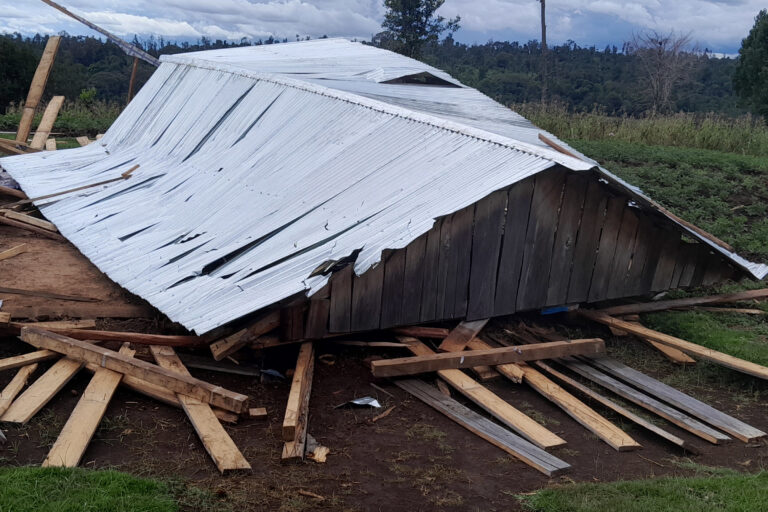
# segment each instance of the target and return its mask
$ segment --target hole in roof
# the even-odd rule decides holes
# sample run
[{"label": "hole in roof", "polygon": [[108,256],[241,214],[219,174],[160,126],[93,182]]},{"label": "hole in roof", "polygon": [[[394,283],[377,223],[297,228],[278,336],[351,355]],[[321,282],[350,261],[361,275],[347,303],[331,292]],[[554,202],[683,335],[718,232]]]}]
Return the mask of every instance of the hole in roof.
[{"label": "hole in roof", "polygon": [[460,86],[425,71],[420,73],[411,74],[380,82],[380,83],[391,84],[403,84],[420,85],[446,87],[460,88]]}]

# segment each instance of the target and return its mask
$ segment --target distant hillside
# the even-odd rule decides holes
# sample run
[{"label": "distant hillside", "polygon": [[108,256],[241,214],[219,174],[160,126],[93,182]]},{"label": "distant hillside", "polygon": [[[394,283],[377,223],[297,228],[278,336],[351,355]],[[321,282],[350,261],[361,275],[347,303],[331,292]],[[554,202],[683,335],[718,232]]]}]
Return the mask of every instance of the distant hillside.
[{"label": "distant hillside", "polygon": [[[595,48],[581,48],[573,42],[550,48],[551,67],[550,86],[551,98],[574,111],[599,111],[611,115],[623,114],[634,115],[642,114],[649,106],[644,96],[643,77],[635,59],[613,47],[600,51]],[[466,84],[475,87],[504,104],[535,102],[540,99],[539,43],[494,42],[469,46],[449,40],[428,48],[424,56],[425,61],[449,72]],[[125,56],[116,45],[90,37],[64,35],[47,89],[47,95],[62,94],[70,100],[77,100],[83,92],[94,89],[83,96],[109,102],[124,102],[127,94],[132,58]],[[730,115],[744,114],[732,90],[731,77],[737,61],[701,56],[690,81],[679,87],[674,96],[675,111],[714,112]],[[47,39],[39,35],[25,38],[18,34],[0,35],[0,115],[7,106],[24,100],[34,71]],[[195,45],[169,43],[161,39],[135,43],[154,55],[247,45],[253,44],[245,40],[239,43],[204,40]],[[142,62],[139,67],[138,84],[143,84],[153,72],[153,67]],[[281,42],[271,38],[254,44],[269,44]]]}]

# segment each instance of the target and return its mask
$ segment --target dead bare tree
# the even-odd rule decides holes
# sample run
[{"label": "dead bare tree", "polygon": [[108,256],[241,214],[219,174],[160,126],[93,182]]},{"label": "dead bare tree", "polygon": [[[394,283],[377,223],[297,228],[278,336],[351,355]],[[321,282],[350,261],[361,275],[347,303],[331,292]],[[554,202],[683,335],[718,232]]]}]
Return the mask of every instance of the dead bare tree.
[{"label": "dead bare tree", "polygon": [[626,46],[629,53],[635,55],[643,69],[647,82],[647,92],[649,96],[651,114],[669,111],[671,107],[671,98],[675,87],[689,79],[692,72],[698,60],[698,52],[696,48],[691,46],[691,34],[678,34],[673,31],[662,33],[655,31],[648,31],[633,36]]}]

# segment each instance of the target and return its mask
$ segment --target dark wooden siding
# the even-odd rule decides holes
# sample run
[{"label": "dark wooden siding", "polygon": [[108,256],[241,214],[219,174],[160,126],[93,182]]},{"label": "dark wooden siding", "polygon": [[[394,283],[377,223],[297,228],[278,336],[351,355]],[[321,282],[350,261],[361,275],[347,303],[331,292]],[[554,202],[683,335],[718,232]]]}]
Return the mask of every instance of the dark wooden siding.
[{"label": "dark wooden siding", "polygon": [[711,284],[736,272],[727,261],[702,244],[686,241],[677,227],[656,213],[646,213],[588,173],[572,173],[556,167],[491,194],[475,204],[437,220],[432,229],[401,250],[385,251],[379,264],[361,276],[354,276],[350,265],[333,275],[330,282],[329,332],[360,331],[452,319],[473,320],[551,306],[596,301],[655,292],[671,288]]}]

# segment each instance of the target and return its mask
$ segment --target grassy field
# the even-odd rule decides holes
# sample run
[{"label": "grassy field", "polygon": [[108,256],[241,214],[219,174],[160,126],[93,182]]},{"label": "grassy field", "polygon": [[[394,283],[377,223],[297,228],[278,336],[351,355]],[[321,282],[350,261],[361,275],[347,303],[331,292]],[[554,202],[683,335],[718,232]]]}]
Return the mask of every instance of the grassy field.
[{"label": "grassy field", "polygon": [[[97,101],[87,102],[66,100],[55,122],[53,131],[72,136],[89,135],[93,137],[98,133],[103,133],[115,120],[125,105],[114,103],[108,103]],[[21,107],[12,105],[6,109],[6,114],[0,114],[0,131],[15,131],[19,124],[21,116]],[[34,128],[40,122],[45,105],[40,105],[32,125]]]}]

